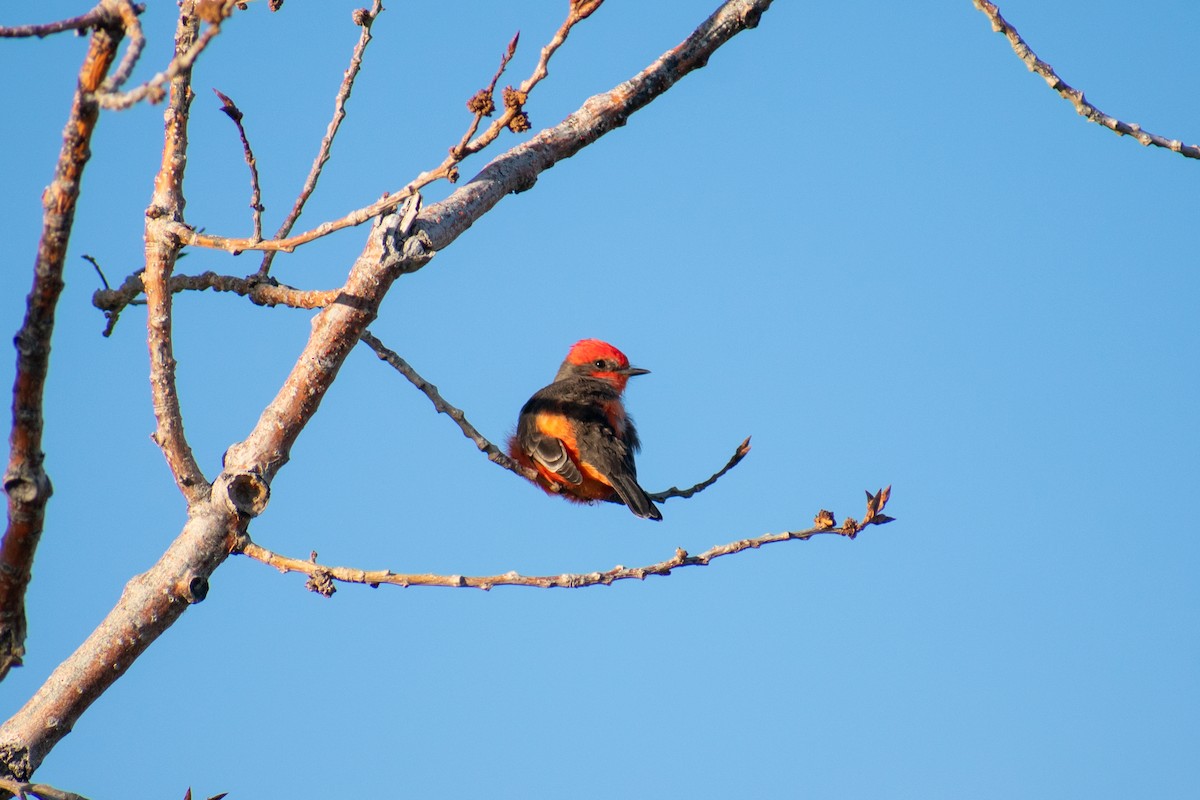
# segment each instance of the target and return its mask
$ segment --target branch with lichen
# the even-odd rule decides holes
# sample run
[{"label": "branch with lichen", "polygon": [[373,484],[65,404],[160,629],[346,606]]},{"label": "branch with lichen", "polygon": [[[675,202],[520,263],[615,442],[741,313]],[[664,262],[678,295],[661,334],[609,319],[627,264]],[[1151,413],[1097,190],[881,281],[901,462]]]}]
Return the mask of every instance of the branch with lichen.
[{"label": "branch with lichen", "polygon": [[1073,105],[1078,113],[1090,121],[1109,129],[1121,136],[1131,136],[1144,146],[1155,146],[1173,151],[1189,158],[1200,159],[1200,146],[1183,144],[1179,139],[1171,139],[1143,130],[1137,123],[1128,123],[1108,115],[1086,100],[1084,92],[1074,88],[1061,79],[1050,65],[1040,59],[1009,22],[1004,19],[996,5],[988,0],[973,0],[975,7],[985,14],[991,22],[993,30],[1004,35],[1009,42],[1014,52],[1026,65],[1030,71],[1040,76],[1048,86]]},{"label": "branch with lichen", "polygon": [[535,576],[523,575],[515,571],[486,576],[473,576],[419,573],[399,573],[388,570],[365,570],[351,567],[329,566],[317,563],[317,553],[313,552],[307,560],[283,556],[254,543],[246,536],[234,552],[272,567],[283,573],[296,572],[308,575],[305,588],[329,598],[336,592],[335,582],[364,584],[373,588],[383,585],[393,585],[405,588],[415,586],[480,589],[486,591],[498,586],[517,586],[537,588],[580,588],[599,585],[610,585],[618,581],[670,575],[676,569],[694,566],[706,566],[718,558],[760,548],[766,545],[788,541],[806,541],[820,534],[833,534],[853,539],[868,526],[884,524],[894,519],[881,513],[891,493],[889,487],[873,495],[868,492],[867,510],[861,523],[849,517],[838,527],[831,513],[823,510],[816,515],[813,526],[803,530],[771,533],[718,545],[694,555],[678,547],[672,557],[649,565],[631,568],[620,565],[602,571]]}]

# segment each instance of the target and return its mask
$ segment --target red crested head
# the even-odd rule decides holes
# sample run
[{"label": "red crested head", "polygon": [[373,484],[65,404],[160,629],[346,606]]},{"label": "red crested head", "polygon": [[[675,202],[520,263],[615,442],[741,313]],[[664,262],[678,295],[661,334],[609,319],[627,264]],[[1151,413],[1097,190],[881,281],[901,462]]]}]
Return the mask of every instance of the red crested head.
[{"label": "red crested head", "polygon": [[574,377],[586,377],[606,381],[620,392],[624,390],[629,377],[649,373],[644,369],[631,367],[625,354],[609,343],[596,339],[584,339],[574,344],[569,351],[566,359],[560,367],[556,380]]}]

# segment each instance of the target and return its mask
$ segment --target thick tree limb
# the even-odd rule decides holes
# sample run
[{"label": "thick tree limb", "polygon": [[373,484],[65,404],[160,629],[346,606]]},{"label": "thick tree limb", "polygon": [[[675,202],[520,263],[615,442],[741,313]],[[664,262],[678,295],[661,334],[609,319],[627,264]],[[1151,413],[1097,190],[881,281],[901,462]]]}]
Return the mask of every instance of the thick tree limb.
[{"label": "thick tree limb", "polygon": [[14,342],[18,354],[14,384],[9,462],[4,477],[9,522],[0,549],[0,680],[23,659],[26,626],[24,599],[38,542],[43,528],[45,507],[53,488],[43,466],[43,393],[49,367],[50,345],[57,303],[64,285],[62,273],[83,172],[90,155],[89,143],[100,112],[92,96],[114,62],[123,29],[110,10],[105,19],[90,22],[95,27],[79,76],[53,180],[43,195],[43,228],[35,261],[33,286],[27,300],[26,316]]},{"label": "thick tree limb", "polygon": [[24,707],[0,727],[0,771],[20,781],[27,781],[56,743],[69,733],[78,717],[120,677],[144,650],[181,615],[188,605],[205,599],[210,574],[226,557],[239,538],[238,517],[211,498],[193,506],[193,513],[180,535],[151,569],[129,581],[117,604],[73,654],[60,664]]},{"label": "thick tree limb", "polygon": [[1040,59],[1025,42],[1014,27],[1002,17],[996,5],[988,0],[973,0],[975,7],[988,17],[994,30],[1007,38],[1016,55],[1025,63],[1029,70],[1039,75],[1055,91],[1074,105],[1076,111],[1090,121],[1109,129],[1118,135],[1129,135],[1145,146],[1152,145],[1173,151],[1189,158],[1200,159],[1200,146],[1183,144],[1179,139],[1171,139],[1145,131],[1137,123],[1127,123],[1108,115],[1087,101],[1083,91],[1074,88],[1060,78],[1050,65]]},{"label": "thick tree limb", "polygon": [[[376,224],[338,299],[316,316],[310,338],[279,394],[268,406],[247,438],[228,450],[224,469],[207,496],[197,491],[189,500],[190,517],[179,537],[151,570],[131,580],[118,604],[79,649],[55,670],[31,700],[0,728],[0,771],[25,781],[90,704],[120,676],[146,647],[175,621],[190,602],[201,600],[210,574],[240,541],[247,520],[265,507],[268,483],[289,458],[290,448],[316,410],[348,354],[376,313],[380,302],[397,276],[419,269],[509,192],[530,188],[539,173],[626,121],[629,115],[669,89],[681,76],[703,65],[714,51],[738,32],[754,26],[771,0],[729,0],[695,33],[629,82],[589,101],[566,121],[493,161],[475,180],[420,214],[411,231],[402,215],[389,214]],[[147,256],[157,274],[147,281],[152,359],[160,376],[172,365],[161,312],[169,307],[168,274],[177,249],[159,234],[170,231],[180,204],[152,205],[147,226]],[[167,163],[184,155],[185,129],[176,121],[168,123],[169,139],[154,195],[170,201],[178,190],[181,172]],[[181,47],[196,30],[184,13],[178,41]],[[154,387],[156,413],[164,412],[162,389]],[[163,232],[154,227],[154,219],[164,219]],[[168,107],[168,117],[187,109]],[[184,486],[187,470],[176,476]]]}]

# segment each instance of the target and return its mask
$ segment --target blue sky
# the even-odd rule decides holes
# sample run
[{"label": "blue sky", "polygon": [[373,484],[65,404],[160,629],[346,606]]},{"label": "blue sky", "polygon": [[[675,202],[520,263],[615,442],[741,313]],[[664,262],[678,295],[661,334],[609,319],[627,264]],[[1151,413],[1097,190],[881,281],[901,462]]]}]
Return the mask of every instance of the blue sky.
[{"label": "blue sky", "polygon": [[[304,591],[302,578],[234,557],[215,574],[207,601],[189,610],[84,717],[46,761],[37,778],[96,798],[228,793],[235,798],[392,793],[866,797],[1181,797],[1195,790],[1200,706],[1200,546],[1196,535],[1197,263],[1192,207],[1199,164],[1090,125],[1021,64],[970,2],[919,5],[780,3],[760,23],[622,128],[541,176],[534,190],[508,198],[422,271],[397,282],[372,328],[497,442],[577,338],[604,337],[652,372],[627,393],[644,441],[638,473],[651,491],[707,477],[748,434],[755,449],[739,468],[701,496],[665,503],[661,525],[637,519],[619,506],[579,507],[548,497],[487,462],[427,400],[365,349],[353,355],[273,485],[271,505],[250,531],[264,547],[337,565],[462,574],[581,572],[644,564],[762,532],[806,528],[821,507],[859,517],[864,490],[893,484],[892,523],[857,538],[779,544],[659,578],[575,591],[342,588],[330,601]],[[55,490],[29,596],[29,658],[0,685],[0,712],[13,713],[180,531],[185,507],[153,443],[143,312],[127,310],[110,340],[89,300],[99,281],[81,254],[95,255],[114,283],[140,266],[142,223],[162,136],[159,106],[102,117],[72,238],[47,397],[46,460]],[[379,20],[347,122],[303,227],[363,205],[439,161],[469,120],[462,103],[488,80],[513,31],[522,31],[510,82],[525,77],[566,3],[394,3]],[[223,90],[246,112],[272,231],[290,205],[314,154],[354,39],[349,3],[288,4],[274,16],[259,2],[230,22],[196,70],[187,219],[213,233],[247,236],[249,184],[234,130],[208,88]],[[1106,113],[1188,143],[1200,139],[1200,115],[1179,77],[1194,73],[1195,5],[1011,1],[1000,8],[1040,55]],[[176,299],[176,348],[187,435],[210,478],[277,389],[308,335],[311,312],[257,308],[239,297],[190,294]],[[0,43],[4,87],[1,330],[19,326],[40,222],[39,192],[48,183],[84,41],[71,36]],[[688,34],[716,2],[610,3],[574,32],[527,106],[536,132],[637,71]],[[304,289],[339,285],[366,232],[355,228],[275,260],[274,274]],[[149,8],[143,78],[165,62],[175,4]],[[258,259],[192,250],[180,269],[249,274]],[[73,15],[87,4],[43,2],[37,20]]]}]

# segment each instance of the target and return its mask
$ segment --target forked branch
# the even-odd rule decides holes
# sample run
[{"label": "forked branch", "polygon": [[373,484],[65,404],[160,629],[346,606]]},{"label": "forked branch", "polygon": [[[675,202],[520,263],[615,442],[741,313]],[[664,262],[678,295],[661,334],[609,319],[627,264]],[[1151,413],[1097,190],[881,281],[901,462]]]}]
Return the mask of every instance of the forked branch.
[{"label": "forked branch", "polygon": [[[199,232],[181,221],[172,222],[170,228],[183,244],[224,250],[234,254],[250,250],[291,252],[297,247],[345,228],[356,226],[394,209],[426,186],[443,178],[455,182],[458,177],[458,164],[465,158],[486,148],[507,128],[519,133],[529,128],[528,117],[523,107],[532,89],[546,77],[548,61],[566,39],[571,29],[588,16],[600,5],[600,0],[585,2],[572,2],[566,20],[543,50],[534,71],[518,91],[508,87],[504,92],[504,112],[473,139],[466,141],[477,127],[482,116],[488,116],[477,109],[467,134],[437,167],[421,173],[398,191],[387,195],[372,204],[352,211],[339,219],[328,221],[304,233],[267,240],[227,237]],[[746,4],[765,9],[768,1]],[[510,52],[517,45],[515,37],[509,46]],[[754,11],[754,21],[762,13]],[[506,57],[502,62],[502,67],[508,63]]]}]

